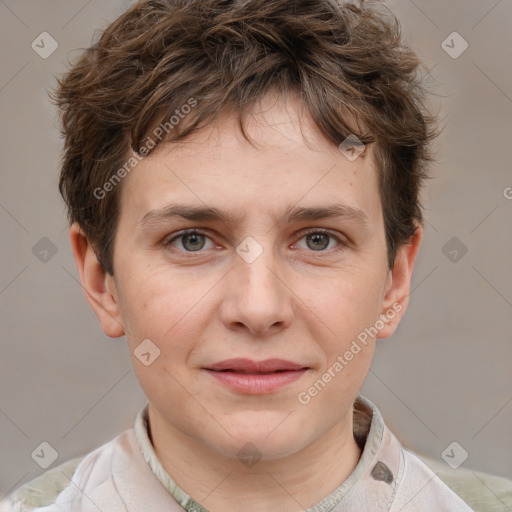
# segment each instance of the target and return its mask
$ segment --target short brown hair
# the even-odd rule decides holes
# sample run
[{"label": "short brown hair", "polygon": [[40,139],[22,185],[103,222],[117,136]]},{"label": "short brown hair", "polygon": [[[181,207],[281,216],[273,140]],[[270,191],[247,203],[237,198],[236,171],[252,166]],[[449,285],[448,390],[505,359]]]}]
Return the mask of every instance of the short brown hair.
[{"label": "short brown hair", "polygon": [[[65,139],[59,189],[68,207],[68,220],[79,223],[92,245],[103,268],[113,276],[113,246],[118,218],[120,187],[108,186],[109,192],[98,199],[98,191],[124,169],[130,150],[144,157],[155,127],[166,123],[169,128],[162,140],[177,141],[212,123],[220,113],[236,113],[243,135],[245,114],[256,101],[270,91],[299,93],[311,118],[328,140],[337,146],[353,133],[363,144],[373,144],[379,175],[389,266],[393,266],[397,248],[408,241],[422,221],[419,194],[428,163],[433,160],[430,143],[437,134],[435,120],[426,107],[426,91],[420,73],[421,63],[416,53],[403,44],[398,19],[387,10],[364,2],[344,3],[334,0],[147,0],[138,2],[107,27],[58,83],[58,87],[51,97],[61,111],[62,133]],[[170,127],[169,119],[192,100],[195,104],[182,121]]]}]

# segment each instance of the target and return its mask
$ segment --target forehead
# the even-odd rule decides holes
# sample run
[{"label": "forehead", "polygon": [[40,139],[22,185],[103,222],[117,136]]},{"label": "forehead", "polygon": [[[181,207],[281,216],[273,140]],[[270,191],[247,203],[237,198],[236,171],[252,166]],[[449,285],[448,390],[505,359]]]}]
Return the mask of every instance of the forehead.
[{"label": "forehead", "polygon": [[138,223],[151,212],[179,202],[218,210],[230,210],[233,218],[243,221],[251,213],[265,213],[274,219],[285,216],[291,205],[316,206],[323,204],[340,204],[348,210],[361,211],[369,218],[380,216],[380,201],[377,175],[373,151],[369,145],[357,159],[350,158],[320,132],[295,97],[285,101],[270,96],[261,101],[246,119],[245,128],[253,144],[245,139],[239,128],[237,116],[221,115],[216,122],[179,142],[160,143],[152,153],[140,161],[123,181],[121,195],[121,217],[129,217],[132,223]]}]

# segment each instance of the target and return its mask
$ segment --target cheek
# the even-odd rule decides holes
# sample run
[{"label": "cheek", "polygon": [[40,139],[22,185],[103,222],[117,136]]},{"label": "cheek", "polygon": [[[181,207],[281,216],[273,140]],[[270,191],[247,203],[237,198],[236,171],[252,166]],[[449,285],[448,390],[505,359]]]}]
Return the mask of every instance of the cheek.
[{"label": "cheek", "polygon": [[[164,286],[160,285],[153,287],[147,282],[139,286],[137,294],[125,302],[124,314],[130,318],[131,331],[127,338],[133,365],[138,381],[148,397],[156,401],[171,402],[177,406],[188,396],[180,384],[187,381],[187,367],[189,356],[198,337],[198,320],[193,314],[194,309],[180,294],[168,293]],[[150,356],[144,360],[143,354],[149,352]]]},{"label": "cheek", "polygon": [[383,278],[376,272],[372,272],[369,267],[361,269],[357,268],[344,269],[332,274],[326,279],[316,280],[298,293],[307,309],[316,316],[319,327],[327,332],[338,341],[337,348],[341,347],[347,342],[359,334],[361,330],[374,324],[379,315],[382,299]]},{"label": "cheek", "polygon": [[120,307],[123,320],[130,329],[127,337],[132,353],[143,340],[148,339],[158,347],[161,357],[155,363],[155,368],[162,365],[164,361],[168,364],[176,367],[186,359],[194,344],[200,337],[200,333],[204,326],[205,319],[214,314],[208,304],[208,291],[212,287],[200,279],[196,280],[160,269],[159,271],[135,272],[125,272],[129,277],[124,281],[124,285],[120,298]]},{"label": "cheek", "polygon": [[311,337],[316,341],[318,349],[317,353],[322,364],[318,371],[302,390],[301,399],[308,401],[311,413],[319,417],[325,416],[332,406],[338,410],[346,410],[360,391],[371,365],[375,349],[375,339],[370,329],[379,317],[379,294],[382,283],[354,270],[350,276],[326,282],[330,291],[326,293],[316,289],[315,296],[309,298],[311,309],[308,314],[304,308],[303,315],[308,315]]}]

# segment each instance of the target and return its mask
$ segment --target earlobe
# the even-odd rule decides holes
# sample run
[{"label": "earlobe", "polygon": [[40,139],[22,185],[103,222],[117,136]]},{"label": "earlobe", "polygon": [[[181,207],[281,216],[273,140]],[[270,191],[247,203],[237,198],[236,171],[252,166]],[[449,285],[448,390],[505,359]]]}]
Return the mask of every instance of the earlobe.
[{"label": "earlobe", "polygon": [[409,299],[412,274],[421,241],[423,237],[423,227],[418,224],[415,232],[408,242],[400,247],[397,251],[393,267],[389,272],[387,285],[381,313],[381,317],[385,324],[385,326],[377,335],[378,340],[390,337],[395,331],[407,308]]},{"label": "earlobe", "polygon": [[92,247],[80,226],[75,222],[70,228],[69,232],[71,245],[80,278],[81,283],[88,301],[99,320],[103,330],[107,336],[114,338],[122,336],[125,332],[120,313],[115,284],[112,276],[106,273],[100,264]]}]

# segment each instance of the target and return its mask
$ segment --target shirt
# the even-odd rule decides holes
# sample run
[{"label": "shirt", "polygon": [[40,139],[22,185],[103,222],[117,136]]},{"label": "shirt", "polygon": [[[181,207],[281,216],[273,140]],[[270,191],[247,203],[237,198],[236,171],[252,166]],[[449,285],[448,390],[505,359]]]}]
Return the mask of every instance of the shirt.
[{"label": "shirt", "polygon": [[[147,404],[138,412],[134,427],[123,432],[117,437],[88,454],[81,460],[67,485],[51,504],[35,508],[27,507],[19,493],[15,493],[0,506],[0,512],[99,512],[145,512],[158,510],[173,512],[209,512],[205,504],[199,503],[176,484],[163,467],[155,453],[148,434]],[[385,424],[377,407],[368,399],[359,394],[354,404],[354,437],[362,450],[361,457],[353,471],[339,487],[305,512],[433,512],[469,512],[474,511],[412,452],[403,447]]]}]

